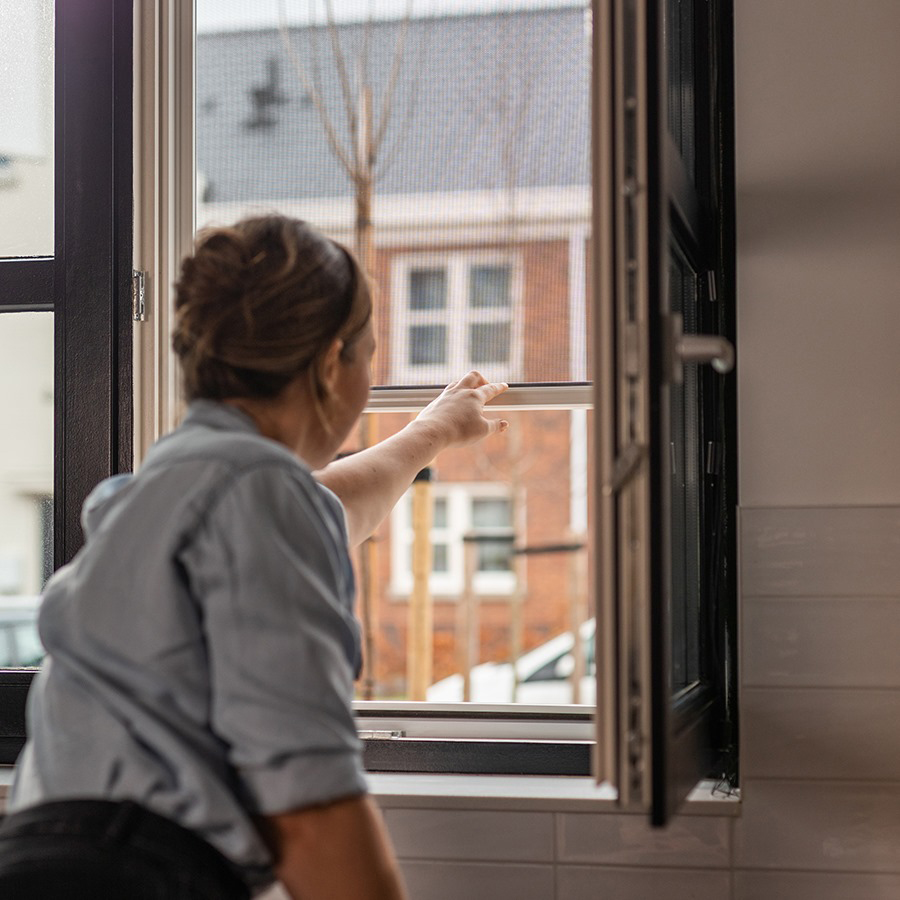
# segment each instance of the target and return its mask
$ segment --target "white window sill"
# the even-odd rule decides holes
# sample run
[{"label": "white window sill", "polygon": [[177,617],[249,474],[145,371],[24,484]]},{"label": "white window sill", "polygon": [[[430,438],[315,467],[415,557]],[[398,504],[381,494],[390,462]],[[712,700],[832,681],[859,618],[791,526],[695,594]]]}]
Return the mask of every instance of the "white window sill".
[{"label": "white window sill", "polygon": [[[596,785],[590,777],[417,774],[376,774],[368,775],[371,791],[382,808],[414,808],[616,813],[624,812],[615,805],[615,790],[608,785]],[[716,789],[714,781],[707,781],[700,784],[689,796],[682,813],[692,815],[737,816],[740,810],[739,796],[726,794]],[[14,766],[0,766],[0,814],[3,810],[14,770]]]},{"label": "white window sill", "polygon": [[[371,791],[382,808],[420,808],[615,813],[627,812],[616,806],[616,791],[608,784],[596,785],[591,777],[474,775],[376,773],[367,775]],[[682,811],[686,814],[731,816],[740,814],[739,795],[729,795],[718,789],[712,780],[700,783],[689,796]]]}]

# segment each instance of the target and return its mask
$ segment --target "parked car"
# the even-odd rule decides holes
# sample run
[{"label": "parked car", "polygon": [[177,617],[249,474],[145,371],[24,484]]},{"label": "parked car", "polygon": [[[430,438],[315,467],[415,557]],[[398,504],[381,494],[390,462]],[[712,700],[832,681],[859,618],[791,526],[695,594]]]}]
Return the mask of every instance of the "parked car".
[{"label": "parked car", "polygon": [[17,668],[38,666],[43,658],[44,650],[39,639],[37,627],[37,616],[41,600],[41,596],[0,596],[0,668]]},{"label": "parked car", "polygon": [[[564,632],[521,656],[515,665],[519,680],[515,701],[522,704],[551,705],[572,703],[572,675],[575,665],[572,632]],[[471,671],[470,701],[480,703],[508,703],[513,701],[513,671],[511,663],[488,663],[476,665]],[[580,631],[584,652],[586,675],[581,679],[579,703],[590,704],[596,702],[594,642],[595,622],[592,618],[582,625]],[[458,702],[463,700],[463,677],[458,672],[428,687],[427,700],[437,702]]]}]

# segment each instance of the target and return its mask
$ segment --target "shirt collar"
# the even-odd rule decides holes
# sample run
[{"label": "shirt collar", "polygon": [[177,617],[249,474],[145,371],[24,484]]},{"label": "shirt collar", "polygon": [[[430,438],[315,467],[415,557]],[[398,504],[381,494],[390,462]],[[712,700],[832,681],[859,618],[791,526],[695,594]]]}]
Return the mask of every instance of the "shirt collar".
[{"label": "shirt collar", "polygon": [[197,425],[221,430],[238,431],[259,435],[259,431],[253,419],[247,414],[231,404],[207,399],[197,399],[190,402],[183,424],[187,426]]}]

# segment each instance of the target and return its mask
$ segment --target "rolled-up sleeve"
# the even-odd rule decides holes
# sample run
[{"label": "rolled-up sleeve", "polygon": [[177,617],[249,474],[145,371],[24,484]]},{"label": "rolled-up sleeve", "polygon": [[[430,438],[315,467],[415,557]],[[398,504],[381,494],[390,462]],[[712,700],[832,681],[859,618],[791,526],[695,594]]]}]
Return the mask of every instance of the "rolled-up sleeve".
[{"label": "rolled-up sleeve", "polygon": [[224,743],[252,811],[269,814],[323,804],[366,791],[359,743],[352,716],[353,662],[358,651],[358,629],[350,604],[346,544],[308,472],[267,464],[242,473],[232,481],[202,517],[194,535],[180,555],[192,593],[201,608],[209,658],[211,727]]}]

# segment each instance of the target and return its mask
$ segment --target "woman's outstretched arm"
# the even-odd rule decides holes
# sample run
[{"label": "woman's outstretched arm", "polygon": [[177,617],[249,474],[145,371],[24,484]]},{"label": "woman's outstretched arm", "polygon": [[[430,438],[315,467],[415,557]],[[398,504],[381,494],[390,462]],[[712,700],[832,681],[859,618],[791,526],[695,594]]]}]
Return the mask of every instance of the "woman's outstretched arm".
[{"label": "woman's outstretched arm", "polygon": [[421,469],[425,468],[444,449],[469,445],[508,428],[508,421],[501,419],[489,419],[484,414],[484,405],[507,389],[507,384],[487,382],[478,372],[470,372],[460,380],[451,384],[411,422],[399,432],[374,446],[334,462],[316,473],[316,477],[341,499],[347,514],[350,546],[356,546],[366,539],[385,518]]}]

